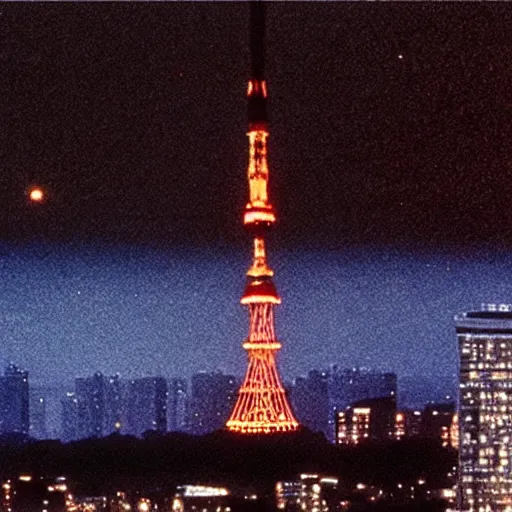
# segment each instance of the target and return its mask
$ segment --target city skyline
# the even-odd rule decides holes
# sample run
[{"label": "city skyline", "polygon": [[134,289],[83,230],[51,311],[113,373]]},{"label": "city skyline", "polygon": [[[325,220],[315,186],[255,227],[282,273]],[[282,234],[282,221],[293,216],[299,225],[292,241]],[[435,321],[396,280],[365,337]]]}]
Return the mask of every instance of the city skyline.
[{"label": "city skyline", "polygon": [[[241,374],[246,316],[237,304],[247,253],[239,218],[245,200],[246,158],[244,87],[247,77],[247,5],[146,5],[85,5],[3,6],[6,36],[1,55],[6,67],[0,83],[6,92],[6,156],[0,186],[7,192],[1,215],[4,344],[0,357],[28,369],[40,381],[56,369],[73,379],[80,371],[142,375],[145,370],[172,377],[180,367],[191,373],[201,368]],[[269,9],[269,47],[268,78],[271,85],[271,190],[279,209],[280,229],[268,242],[284,304],[278,313],[279,337],[287,343],[278,360],[286,379],[330,363],[346,366],[368,366],[399,373],[452,374],[457,370],[453,315],[488,302],[510,302],[509,239],[507,108],[506,27],[511,14],[501,6],[411,5],[303,5],[290,9],[273,3]],[[26,193],[36,183],[45,191],[46,201],[29,205]]]},{"label": "city skyline", "polygon": [[[189,379],[164,377],[156,375],[127,379],[119,375],[105,375],[100,372],[75,377],[73,384],[63,382],[47,386],[31,383],[29,372],[10,364],[0,378],[0,436],[7,437],[12,434],[38,439],[60,439],[65,442],[92,437],[104,437],[114,433],[141,437],[149,430],[160,432],[184,432],[197,435],[224,429],[236,399],[241,377],[220,372],[199,371]],[[334,435],[339,414],[348,407],[366,400],[383,400],[401,414],[413,414],[415,420],[419,420],[420,411],[429,409],[438,410],[448,407],[452,415],[456,393],[455,383],[448,379],[401,378],[398,374],[371,370],[335,367],[323,371],[311,370],[306,377],[300,377],[286,384],[287,398],[302,426],[314,432],[322,432],[330,442],[336,442]],[[403,417],[396,417],[398,429],[403,430],[407,425],[398,426]]]}]

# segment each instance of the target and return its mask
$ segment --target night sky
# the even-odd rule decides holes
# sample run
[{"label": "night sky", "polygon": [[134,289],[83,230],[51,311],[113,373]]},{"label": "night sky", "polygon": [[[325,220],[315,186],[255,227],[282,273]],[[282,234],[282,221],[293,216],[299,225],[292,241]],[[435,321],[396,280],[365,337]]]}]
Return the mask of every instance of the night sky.
[{"label": "night sky", "polygon": [[[243,372],[246,357],[240,346],[247,331],[246,313],[238,304],[250,255],[250,242],[239,224],[248,192],[245,89],[249,69],[247,4],[185,3],[1,4],[0,9],[0,148],[0,236],[2,292],[0,296],[1,358],[24,365],[37,380],[69,379],[98,370],[129,376],[188,373],[201,369]],[[403,373],[439,374],[456,372],[456,344],[452,315],[485,302],[510,302],[512,250],[512,155],[510,117],[512,106],[512,11],[506,3],[270,3],[267,10],[267,75],[269,87],[271,196],[281,220],[270,242],[270,259],[284,303],[277,314],[277,331],[285,346],[280,355],[281,372],[288,377],[333,363],[390,369]],[[37,183],[48,195],[42,204],[29,204],[27,191]]]}]

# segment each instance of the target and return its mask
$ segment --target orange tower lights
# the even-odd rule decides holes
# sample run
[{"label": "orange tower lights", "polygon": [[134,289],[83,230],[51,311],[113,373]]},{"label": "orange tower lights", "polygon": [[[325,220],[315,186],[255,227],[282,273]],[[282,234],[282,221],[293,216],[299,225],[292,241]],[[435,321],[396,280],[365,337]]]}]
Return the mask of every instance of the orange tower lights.
[{"label": "orange tower lights", "polygon": [[252,77],[249,81],[247,91],[249,127],[248,133],[249,143],[249,163],[248,167],[249,201],[244,209],[243,224],[253,238],[253,254],[252,263],[247,273],[247,283],[241,302],[249,307],[249,317],[250,321],[249,336],[243,346],[248,354],[248,366],[244,381],[241,386],[236,404],[226,425],[229,430],[249,434],[254,434],[292,431],[298,429],[298,423],[294,417],[278,374],[275,356],[281,345],[275,338],[273,307],[281,302],[272,279],[273,272],[268,265],[266,256],[265,241],[266,234],[276,221],[276,216],[268,196],[268,182],[269,176],[266,141],[269,135],[267,113],[267,92],[266,83],[263,77],[264,65],[263,40],[264,32],[264,2],[251,2],[251,53]]}]

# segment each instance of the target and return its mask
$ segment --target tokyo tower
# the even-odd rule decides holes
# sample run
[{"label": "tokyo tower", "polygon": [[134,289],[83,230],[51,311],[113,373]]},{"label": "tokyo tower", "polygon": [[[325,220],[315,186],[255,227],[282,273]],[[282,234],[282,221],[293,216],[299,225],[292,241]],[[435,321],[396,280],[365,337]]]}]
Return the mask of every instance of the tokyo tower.
[{"label": "tokyo tower", "polygon": [[251,76],[247,88],[248,114],[249,162],[248,166],[249,200],[243,214],[243,224],[253,240],[253,254],[252,263],[247,273],[247,283],[241,302],[249,308],[249,335],[242,347],[248,352],[248,366],[245,378],[240,388],[236,404],[226,425],[229,430],[249,434],[255,434],[294,431],[299,426],[291,410],[277,370],[275,356],[281,345],[275,338],[273,307],[281,302],[272,279],[273,273],[267,262],[265,246],[265,237],[277,219],[268,196],[269,169],[267,163],[267,139],[269,134],[267,112],[267,89],[264,77],[264,40],[265,18],[263,1],[250,2],[250,24]]}]

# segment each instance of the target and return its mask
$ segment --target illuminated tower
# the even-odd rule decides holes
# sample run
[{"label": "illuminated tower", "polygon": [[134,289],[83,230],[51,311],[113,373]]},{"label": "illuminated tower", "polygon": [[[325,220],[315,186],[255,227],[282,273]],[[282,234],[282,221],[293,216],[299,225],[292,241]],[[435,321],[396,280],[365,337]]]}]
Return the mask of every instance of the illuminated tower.
[{"label": "illuminated tower", "polygon": [[268,266],[265,247],[265,237],[277,218],[268,197],[268,182],[269,176],[266,143],[269,134],[267,114],[267,91],[264,76],[264,53],[263,49],[264,27],[264,2],[250,2],[251,28],[250,48],[251,52],[252,76],[248,84],[249,163],[248,167],[249,199],[243,215],[243,224],[253,239],[253,255],[252,264],[247,272],[247,284],[240,303],[248,306],[250,322],[249,336],[243,346],[248,352],[248,369],[239,391],[238,398],[230,418],[226,425],[229,430],[245,433],[268,433],[290,431],[298,429],[298,424],[293,415],[277,371],[275,356],[281,345],[275,338],[273,308],[281,302],[272,280],[273,272]]}]

